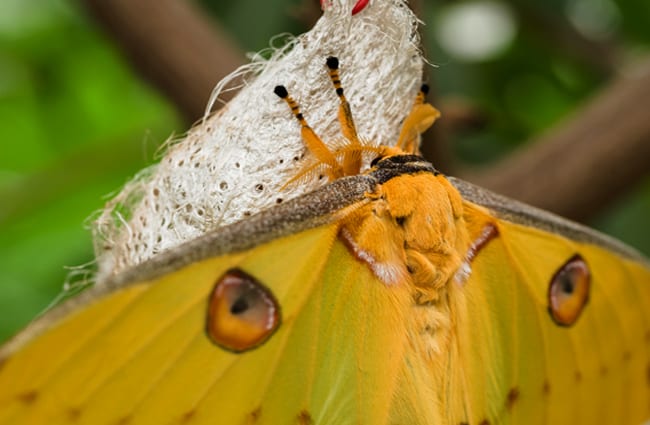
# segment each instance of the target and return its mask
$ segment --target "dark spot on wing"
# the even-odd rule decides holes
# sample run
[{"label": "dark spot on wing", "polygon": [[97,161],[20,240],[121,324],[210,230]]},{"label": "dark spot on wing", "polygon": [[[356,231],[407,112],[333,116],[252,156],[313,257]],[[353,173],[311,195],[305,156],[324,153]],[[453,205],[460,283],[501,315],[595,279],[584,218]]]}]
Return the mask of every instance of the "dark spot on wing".
[{"label": "dark spot on wing", "polygon": [[549,395],[551,391],[551,387],[549,382],[546,380],[545,380],[542,387],[542,391],[543,395],[547,396]]},{"label": "dark spot on wing", "polygon": [[580,371],[576,371],[574,375],[575,381],[577,382],[581,382],[582,378],[582,375]]},{"label": "dark spot on wing", "polygon": [[313,420],[309,412],[305,410],[303,410],[298,414],[297,419],[299,425],[311,425],[313,424]]},{"label": "dark spot on wing", "polygon": [[489,420],[485,419],[478,424],[480,425],[490,425],[490,424]]},{"label": "dark spot on wing", "polygon": [[181,416],[180,421],[181,424],[185,424],[191,422],[194,418],[196,414],[196,410],[189,410]]},{"label": "dark spot on wing", "polygon": [[29,391],[18,395],[17,397],[19,401],[25,404],[32,404],[37,400],[38,396],[38,392],[35,390],[31,391]]},{"label": "dark spot on wing", "polygon": [[124,416],[117,421],[116,425],[126,425],[132,422],[132,416]]},{"label": "dark spot on wing", "polygon": [[66,414],[68,418],[71,422],[75,422],[78,421],[81,415],[81,409],[76,407],[71,407],[67,409]]},{"label": "dark spot on wing", "polygon": [[518,399],[520,394],[518,387],[514,387],[508,392],[506,400],[506,409],[511,410],[515,403]]},{"label": "dark spot on wing", "polygon": [[400,217],[395,217],[396,223],[399,225],[397,226],[403,227],[406,221],[407,217],[406,216],[402,216]]},{"label": "dark spot on wing", "polygon": [[623,353],[623,358],[622,358],[624,362],[628,362],[630,361],[632,356],[632,352],[628,350],[625,350]]},{"label": "dark spot on wing", "polygon": [[601,376],[607,376],[607,375],[609,371],[607,367],[608,366],[602,365],[599,371]]},{"label": "dark spot on wing", "polygon": [[258,407],[249,414],[250,419],[250,423],[253,424],[257,422],[260,419],[262,410],[261,411],[261,407],[262,406]]}]

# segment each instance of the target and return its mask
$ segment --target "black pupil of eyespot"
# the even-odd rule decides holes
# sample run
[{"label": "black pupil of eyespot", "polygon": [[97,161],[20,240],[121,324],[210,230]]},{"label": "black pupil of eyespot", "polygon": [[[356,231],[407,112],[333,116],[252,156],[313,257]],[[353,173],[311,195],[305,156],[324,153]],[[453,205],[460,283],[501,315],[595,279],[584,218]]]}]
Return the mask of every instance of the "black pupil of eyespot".
[{"label": "black pupil of eyespot", "polygon": [[561,276],[560,281],[563,293],[569,294],[573,293],[574,287],[574,283],[572,279],[570,274],[566,273],[565,273]]},{"label": "black pupil of eyespot", "polygon": [[236,300],[232,305],[230,309],[231,314],[237,315],[242,313],[249,309],[249,305],[247,301],[244,297],[240,297],[236,299]]}]

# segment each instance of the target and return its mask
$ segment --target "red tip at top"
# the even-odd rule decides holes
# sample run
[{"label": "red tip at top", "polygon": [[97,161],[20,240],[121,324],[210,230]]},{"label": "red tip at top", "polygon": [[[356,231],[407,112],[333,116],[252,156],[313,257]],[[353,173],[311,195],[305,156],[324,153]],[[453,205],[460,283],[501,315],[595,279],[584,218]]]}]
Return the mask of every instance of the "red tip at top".
[{"label": "red tip at top", "polygon": [[352,10],[352,15],[354,15],[358,13],[362,10],[368,5],[370,0],[358,0]]},{"label": "red tip at top", "polygon": [[[352,9],[352,15],[355,15],[361,11],[369,4],[370,0],[358,0]],[[329,0],[320,0],[321,7],[324,11],[328,6]]]}]

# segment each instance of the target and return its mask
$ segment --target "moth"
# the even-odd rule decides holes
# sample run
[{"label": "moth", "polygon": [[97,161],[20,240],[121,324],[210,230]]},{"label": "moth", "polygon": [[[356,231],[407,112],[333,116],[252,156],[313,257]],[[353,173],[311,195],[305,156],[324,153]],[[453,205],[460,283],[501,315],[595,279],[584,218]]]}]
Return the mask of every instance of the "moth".
[{"label": "moth", "polygon": [[325,63],[339,101],[339,119],[345,144],[331,148],[310,128],[298,104],[282,85],[275,90],[295,115],[311,160],[289,184],[299,184],[300,179],[322,174],[330,183],[317,190],[210,233],[161,254],[61,304],[33,322],[0,350],[0,424],[502,424],[640,423],[650,418],[650,262],[636,251],[603,234],[443,174],[417,154],[418,137],[439,115],[420,92],[394,146],[374,146],[360,142],[341,81],[338,60],[332,56]]}]

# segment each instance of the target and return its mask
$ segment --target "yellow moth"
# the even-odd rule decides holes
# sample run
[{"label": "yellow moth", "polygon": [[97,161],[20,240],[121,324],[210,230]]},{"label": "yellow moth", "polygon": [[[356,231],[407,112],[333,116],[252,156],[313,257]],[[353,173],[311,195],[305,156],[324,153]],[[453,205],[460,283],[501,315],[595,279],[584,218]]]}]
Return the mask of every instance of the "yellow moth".
[{"label": "yellow moth", "polygon": [[[613,239],[579,225],[443,175],[417,154],[417,136],[436,120],[438,112],[418,95],[395,147],[372,147],[359,140],[339,76],[337,58],[329,58],[326,65],[340,102],[339,119],[346,142],[329,149],[309,127],[296,102],[282,85],[275,88],[297,117],[311,160],[289,185],[307,176],[322,175],[331,181],[326,186],[163,253],[52,309],[0,350],[0,424],[503,424],[638,424],[650,418],[650,267],[647,259]],[[372,158],[370,169],[362,173],[361,164]]]}]

